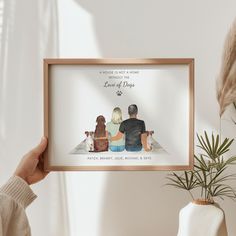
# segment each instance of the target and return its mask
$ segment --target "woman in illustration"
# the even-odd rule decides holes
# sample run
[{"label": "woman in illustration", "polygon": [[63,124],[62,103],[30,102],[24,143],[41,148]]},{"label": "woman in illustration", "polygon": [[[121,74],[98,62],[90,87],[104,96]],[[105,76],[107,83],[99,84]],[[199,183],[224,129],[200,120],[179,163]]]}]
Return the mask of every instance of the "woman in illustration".
[{"label": "woman in illustration", "polygon": [[[122,112],[120,108],[118,107],[117,107],[113,109],[111,121],[107,123],[106,128],[106,129],[111,137],[112,137],[116,136],[119,131],[119,128],[122,121]],[[110,141],[109,145],[109,149],[114,152],[119,152],[124,151],[125,147],[125,140],[123,136],[121,139],[114,141]]]}]

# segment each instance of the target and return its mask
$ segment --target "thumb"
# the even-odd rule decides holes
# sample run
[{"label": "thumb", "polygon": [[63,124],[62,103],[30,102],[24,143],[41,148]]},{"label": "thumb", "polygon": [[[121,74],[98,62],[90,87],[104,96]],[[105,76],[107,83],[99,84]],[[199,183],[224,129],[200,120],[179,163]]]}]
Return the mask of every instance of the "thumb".
[{"label": "thumb", "polygon": [[33,149],[32,151],[34,151],[32,152],[39,156],[40,155],[44,152],[47,146],[47,139],[46,137],[42,137],[42,138],[39,144],[34,148]]}]

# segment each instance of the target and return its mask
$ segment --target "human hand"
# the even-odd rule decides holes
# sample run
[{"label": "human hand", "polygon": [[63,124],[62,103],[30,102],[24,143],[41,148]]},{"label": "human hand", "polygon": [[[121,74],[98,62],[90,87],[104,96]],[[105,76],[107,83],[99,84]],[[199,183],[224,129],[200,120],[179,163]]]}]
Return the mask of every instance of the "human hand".
[{"label": "human hand", "polygon": [[15,176],[18,176],[24,180],[30,185],[36,183],[45,178],[45,176],[50,172],[45,172],[43,169],[43,164],[44,160],[42,159],[42,155],[45,150],[47,146],[47,140],[44,136],[38,145],[26,154],[24,156],[20,162],[14,173]]}]

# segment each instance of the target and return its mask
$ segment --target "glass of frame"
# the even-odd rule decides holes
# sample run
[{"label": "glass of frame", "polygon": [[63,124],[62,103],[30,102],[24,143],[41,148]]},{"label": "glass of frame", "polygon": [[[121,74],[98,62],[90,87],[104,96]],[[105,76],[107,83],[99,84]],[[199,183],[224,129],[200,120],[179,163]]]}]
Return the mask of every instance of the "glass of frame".
[{"label": "glass of frame", "polygon": [[61,171],[80,170],[187,170],[193,168],[194,144],[194,59],[189,58],[167,59],[44,59],[44,133],[48,140],[48,147],[45,153],[45,170]]}]

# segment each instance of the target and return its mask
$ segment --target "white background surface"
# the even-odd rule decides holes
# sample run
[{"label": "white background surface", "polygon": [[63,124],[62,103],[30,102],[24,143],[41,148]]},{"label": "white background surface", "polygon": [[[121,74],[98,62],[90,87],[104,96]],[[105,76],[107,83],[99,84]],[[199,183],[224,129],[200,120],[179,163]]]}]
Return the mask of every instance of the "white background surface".
[{"label": "white background surface", "polygon": [[[194,57],[196,64],[195,76],[196,80],[195,125],[197,132],[210,131],[219,131],[219,119],[215,91],[215,79],[219,70],[222,49],[225,36],[235,16],[236,2],[232,0],[224,2],[220,0],[200,1],[189,0],[173,1],[169,0],[127,1],[110,1],[104,0],[97,2],[90,0],[60,0],[59,4],[60,34],[60,56],[65,57],[152,57]],[[157,235],[172,236],[177,234],[178,218],[179,209],[187,204],[191,200],[187,194],[178,190],[163,186],[166,182],[165,177],[167,173],[155,172],[112,172],[102,173],[72,173],[67,176],[70,186],[78,186],[83,183],[80,187],[75,187],[68,195],[80,200],[75,204],[71,200],[70,209],[75,212],[71,217],[70,222],[74,235],[119,236],[141,236],[145,235],[152,236]],[[236,232],[235,222],[236,212],[236,205],[230,200],[221,203],[226,212],[226,218],[228,225],[229,236],[234,236]],[[234,136],[234,127],[230,128],[230,133]]]},{"label": "white background surface", "polygon": [[[49,85],[49,95],[50,99],[49,104],[49,134],[51,142],[49,148],[50,166],[79,166],[83,165],[87,166],[126,165],[163,165],[167,166],[174,165],[189,165],[189,113],[190,115],[189,66],[184,65],[146,66],[90,66],[52,65],[50,70]],[[85,131],[91,131],[95,130],[97,116],[103,115],[108,123],[111,119],[112,110],[116,107],[120,107],[123,113],[123,120],[128,119],[128,106],[131,104],[137,104],[138,108],[138,118],[145,121],[146,130],[155,130],[153,136],[164,149],[168,153],[154,153],[150,152],[134,153],[129,153],[129,156],[137,157],[141,156],[150,158],[150,159],[118,161],[119,160],[88,160],[87,156],[93,156],[96,154],[92,153],[85,155],[73,154],[69,153],[81,142],[85,139]],[[126,70],[128,78],[117,79],[112,79],[101,73],[105,71],[115,71],[120,72]],[[125,81],[135,86],[131,88],[107,88],[103,86],[107,81],[111,84]],[[97,157],[109,156],[114,155],[111,153],[97,153]],[[117,90],[121,90],[123,94],[119,96],[116,95]],[[120,152],[118,156],[128,155]],[[139,73],[132,74],[132,70]],[[176,105],[172,106],[174,100]]]},{"label": "white background surface", "polygon": [[[10,176],[22,155],[39,140],[43,129],[42,116],[42,70],[39,66],[43,57],[56,56],[57,43],[46,44],[53,39],[51,33],[59,28],[59,49],[61,57],[178,57],[194,57],[196,61],[196,116],[196,131],[201,132],[206,129],[210,132],[219,130],[218,106],[215,97],[215,79],[219,69],[221,53],[224,39],[229,27],[235,16],[236,2],[232,0],[225,1],[219,0],[204,1],[186,0],[175,1],[169,0],[130,0],[126,1],[104,0],[99,1],[89,0],[58,0],[58,12],[59,25],[55,19],[57,7],[56,1],[6,0],[7,9],[4,13],[8,17],[4,24],[8,26],[7,37],[1,45],[8,54],[7,61],[1,61],[0,93],[1,97],[0,114],[0,178],[1,184]],[[62,236],[66,235],[77,236],[154,236],[158,235],[172,236],[177,234],[178,220],[178,213],[181,207],[185,206],[190,200],[189,196],[183,192],[163,186],[166,182],[165,178],[166,172],[76,172],[66,174],[66,178],[68,191],[67,196],[63,195],[62,187],[58,188],[57,173],[51,173],[47,180],[33,187],[39,197],[28,210],[33,236]],[[236,206],[234,202],[227,200],[220,204],[225,210],[229,236],[236,235],[235,219],[236,215]],[[224,135],[235,136],[234,126],[224,131]],[[68,200],[69,205],[66,211],[58,199]],[[67,231],[67,226],[70,226],[70,235]],[[48,20],[48,16],[55,16]],[[235,166],[231,172],[236,171]]]}]

